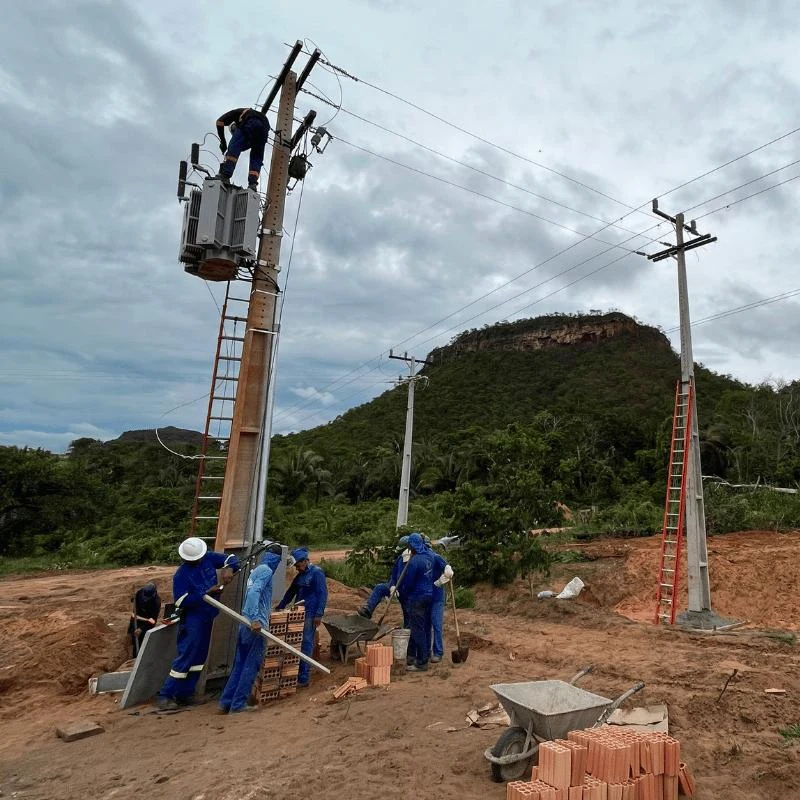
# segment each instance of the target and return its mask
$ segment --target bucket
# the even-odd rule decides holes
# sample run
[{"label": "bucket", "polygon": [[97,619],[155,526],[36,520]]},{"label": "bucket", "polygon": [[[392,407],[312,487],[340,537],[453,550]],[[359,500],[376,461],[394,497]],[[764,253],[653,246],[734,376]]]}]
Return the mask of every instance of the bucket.
[{"label": "bucket", "polygon": [[401,662],[405,663],[407,655],[407,651],[411,632],[409,629],[397,629],[392,632],[392,645],[395,662]]}]

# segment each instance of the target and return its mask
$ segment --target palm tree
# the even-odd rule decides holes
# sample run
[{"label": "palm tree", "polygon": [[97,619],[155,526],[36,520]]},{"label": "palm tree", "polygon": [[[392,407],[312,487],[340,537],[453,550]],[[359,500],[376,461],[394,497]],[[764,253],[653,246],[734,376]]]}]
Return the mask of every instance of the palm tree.
[{"label": "palm tree", "polygon": [[291,504],[297,501],[301,495],[313,487],[318,498],[324,484],[330,480],[330,472],[322,468],[323,458],[311,450],[299,446],[290,452],[282,459],[273,465],[272,472],[279,491],[285,503]]}]

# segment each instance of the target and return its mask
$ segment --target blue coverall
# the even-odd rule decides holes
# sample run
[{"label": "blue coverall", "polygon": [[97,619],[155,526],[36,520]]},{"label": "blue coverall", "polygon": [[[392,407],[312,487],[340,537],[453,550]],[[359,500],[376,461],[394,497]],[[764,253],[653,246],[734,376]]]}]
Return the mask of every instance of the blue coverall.
[{"label": "blue coverall", "polygon": [[[229,566],[235,573],[240,568],[235,555],[210,551],[197,561],[181,563],[173,578],[173,593],[176,611],[182,612],[182,619],[178,625],[177,644],[177,655],[171,666],[168,677],[162,686],[158,696],[163,699],[187,700],[192,695],[208,655],[213,621],[220,612],[202,599],[217,583],[217,569]],[[218,597],[219,592],[210,592],[211,596]]]},{"label": "blue coverall", "polygon": [[[235,656],[231,673],[219,701],[220,709],[234,713],[244,709],[263,660],[265,648],[265,639],[262,635],[251,630],[249,626],[242,624],[239,628]],[[263,629],[268,631],[272,602],[273,575],[281,560],[279,555],[270,552],[265,555],[260,565],[253,569],[248,578],[242,615],[252,622],[258,621]]]},{"label": "blue coverall", "polygon": [[248,176],[248,183],[252,188],[257,185],[264,158],[264,152],[270,129],[268,122],[260,115],[256,113],[249,113],[244,120],[236,128],[232,136],[225,155],[225,159],[220,169],[220,174],[228,178],[232,178],[239,156],[243,150],[250,149],[250,156]]},{"label": "blue coverall", "polygon": [[[297,574],[277,607],[280,611],[293,600],[305,602],[305,619],[301,649],[301,653],[313,657],[316,626],[317,622],[324,614],[327,601],[327,586],[325,574],[320,567],[310,563],[303,572]],[[303,686],[308,685],[310,673],[310,665],[301,660],[298,676],[298,685]]]},{"label": "blue coverall", "polygon": [[[445,599],[445,588],[434,584],[431,610],[432,626],[432,654],[440,659],[444,656],[443,630]],[[434,562],[433,581],[437,580],[442,576],[447,562],[441,555],[432,551]]]},{"label": "blue coverall", "polygon": [[396,586],[398,599],[403,615],[403,626],[407,628],[407,618],[404,586],[405,582],[405,577],[398,587],[397,585],[405,565],[402,555],[396,559],[389,581],[384,583],[380,583],[376,585],[364,605],[364,609],[371,616],[379,604],[384,598],[389,597],[391,586]]},{"label": "blue coverall", "polygon": [[411,632],[409,646],[409,660],[421,669],[427,669],[431,648],[431,611],[433,596],[434,554],[426,548],[412,555],[404,580],[405,593],[407,598],[408,620]]}]

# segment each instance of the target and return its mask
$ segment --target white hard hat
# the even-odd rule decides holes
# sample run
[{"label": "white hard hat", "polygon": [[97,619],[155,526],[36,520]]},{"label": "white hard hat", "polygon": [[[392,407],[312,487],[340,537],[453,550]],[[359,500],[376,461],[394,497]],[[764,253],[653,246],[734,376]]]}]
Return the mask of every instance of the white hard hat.
[{"label": "white hard hat", "polygon": [[178,548],[179,555],[183,560],[191,562],[201,559],[207,553],[207,545],[203,540],[197,537],[190,537],[183,541]]}]

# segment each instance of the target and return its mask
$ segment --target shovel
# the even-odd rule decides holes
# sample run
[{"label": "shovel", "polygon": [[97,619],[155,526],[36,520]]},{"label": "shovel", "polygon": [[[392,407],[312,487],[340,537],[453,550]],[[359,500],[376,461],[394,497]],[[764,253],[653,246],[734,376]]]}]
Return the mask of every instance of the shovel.
[{"label": "shovel", "polygon": [[[401,583],[405,575],[412,558],[413,558],[413,553],[407,562],[406,562],[398,578],[395,588],[398,590]],[[390,594],[387,605],[381,617],[378,622],[378,627],[381,627],[391,604],[393,596]]]},{"label": "shovel", "polygon": [[458,621],[456,607],[454,588],[452,580],[450,582],[450,588],[457,642],[457,649],[451,651],[451,659],[453,664],[460,664],[466,662],[469,654],[469,647],[463,647],[461,643]]}]

